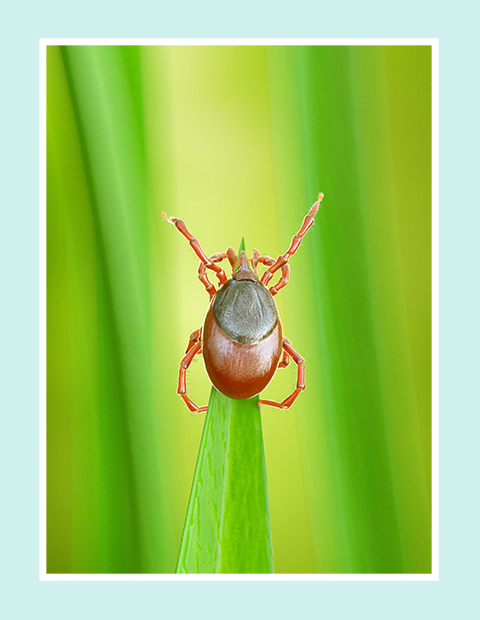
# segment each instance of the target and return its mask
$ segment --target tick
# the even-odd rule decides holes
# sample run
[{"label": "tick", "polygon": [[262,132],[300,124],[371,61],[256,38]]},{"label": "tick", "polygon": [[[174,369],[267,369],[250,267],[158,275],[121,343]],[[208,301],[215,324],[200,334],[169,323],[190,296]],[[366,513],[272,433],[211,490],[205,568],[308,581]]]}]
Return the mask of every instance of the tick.
[{"label": "tick", "polygon": [[[259,404],[274,406],[284,410],[290,407],[305,386],[305,361],[293,348],[289,340],[283,336],[281,323],[274,297],[289,282],[289,259],[297,250],[304,236],[312,225],[323,196],[321,192],[306,216],[299,231],[292,239],[289,249],[276,260],[255,250],[251,259],[247,259],[246,252],[242,250],[238,258],[232,248],[207,258],[200,246],[181,219],[169,217],[163,212],[161,217],[176,226],[180,233],[186,237],[200,261],[198,276],[210,297],[210,303],[202,327],[191,334],[185,355],[181,361],[177,393],[181,396],[191,413],[200,413],[207,410],[208,406],[198,407],[186,394],[186,372],[196,354],[202,354],[208,376],[217,390],[229,398],[244,400],[260,394],[272,379],[277,369],[287,367],[291,357],[297,365],[297,380],[295,390],[281,402],[259,399]],[[229,280],[219,264],[227,258],[233,274]],[[209,281],[207,269],[213,271],[218,279],[217,288]],[[281,270],[281,275],[276,284],[268,288],[268,284],[277,270]],[[259,263],[268,268],[259,279],[256,269]]]}]

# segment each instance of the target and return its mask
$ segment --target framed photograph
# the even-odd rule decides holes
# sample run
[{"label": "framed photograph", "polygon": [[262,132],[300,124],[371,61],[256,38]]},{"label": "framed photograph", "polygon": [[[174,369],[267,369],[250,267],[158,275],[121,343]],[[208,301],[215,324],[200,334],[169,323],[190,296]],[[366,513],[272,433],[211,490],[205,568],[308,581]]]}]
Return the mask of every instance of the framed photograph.
[{"label": "framed photograph", "polygon": [[[143,40],[42,40],[41,117],[43,195],[41,213],[44,395],[41,405],[41,579],[406,579],[438,579],[438,53],[437,40]],[[208,368],[206,327],[210,319],[235,348],[221,372],[227,382],[236,380],[246,354],[282,325],[269,381],[232,399]],[[252,272],[265,297],[215,312],[214,301],[242,266]],[[253,385],[258,362],[244,361],[245,386]],[[255,316],[261,316],[263,333],[255,332]]]}]

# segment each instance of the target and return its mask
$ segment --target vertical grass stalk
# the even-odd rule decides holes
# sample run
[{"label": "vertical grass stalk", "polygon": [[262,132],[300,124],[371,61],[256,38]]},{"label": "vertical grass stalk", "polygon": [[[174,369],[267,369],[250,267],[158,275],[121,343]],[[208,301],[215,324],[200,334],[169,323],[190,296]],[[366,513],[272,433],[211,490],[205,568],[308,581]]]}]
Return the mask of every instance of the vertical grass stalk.
[{"label": "vertical grass stalk", "polygon": [[195,471],[176,571],[178,573],[273,573],[273,560],[266,470],[260,409],[258,405],[258,397],[242,401],[229,399],[212,387],[209,403]]}]

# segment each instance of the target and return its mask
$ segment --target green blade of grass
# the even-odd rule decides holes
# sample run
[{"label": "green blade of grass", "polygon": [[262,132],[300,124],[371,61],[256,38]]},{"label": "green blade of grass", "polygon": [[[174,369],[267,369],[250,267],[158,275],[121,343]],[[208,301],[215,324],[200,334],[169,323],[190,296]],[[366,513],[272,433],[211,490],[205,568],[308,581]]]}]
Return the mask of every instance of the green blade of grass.
[{"label": "green blade of grass", "polygon": [[212,387],[210,399],[198,456],[176,571],[178,573],[273,573],[273,557],[261,415],[257,397],[242,401],[229,399]]},{"label": "green blade of grass", "polygon": [[[212,386],[191,492],[176,571],[178,573],[273,573],[273,558],[266,472],[261,415],[257,396],[246,400],[233,400],[220,393]],[[238,252],[246,251],[243,237]]]},{"label": "green blade of grass", "polygon": [[[168,544],[164,533],[157,525],[161,515],[162,500],[161,455],[156,439],[156,420],[152,366],[152,330],[150,310],[150,271],[148,203],[146,192],[145,169],[141,118],[134,104],[131,83],[135,77],[129,69],[135,64],[135,49],[126,50],[119,46],[63,46],[61,51],[76,127],[86,183],[89,193],[91,224],[94,232],[98,287],[97,316],[98,375],[94,389],[98,396],[99,467],[102,491],[99,500],[102,570],[108,572],[161,572],[167,569],[165,558]],[[72,248],[82,266],[84,257],[72,231]],[[69,210],[75,212],[75,201],[70,198]],[[79,472],[83,472],[85,466],[80,461]],[[82,502],[90,501],[87,494]]]}]

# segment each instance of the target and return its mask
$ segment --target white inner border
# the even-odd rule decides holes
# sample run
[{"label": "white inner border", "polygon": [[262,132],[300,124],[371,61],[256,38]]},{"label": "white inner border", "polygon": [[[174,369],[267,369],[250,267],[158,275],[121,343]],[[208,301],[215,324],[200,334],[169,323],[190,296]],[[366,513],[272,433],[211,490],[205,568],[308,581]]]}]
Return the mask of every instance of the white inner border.
[{"label": "white inner border", "polygon": [[[39,231],[39,372],[39,498],[39,580],[44,581],[437,581],[439,577],[439,43],[437,39],[230,39],[65,39],[39,39],[40,77],[39,100],[39,192],[40,196]],[[395,45],[426,45],[432,47],[432,574],[218,574],[47,574],[46,569],[46,49],[48,45],[185,45]]]}]

